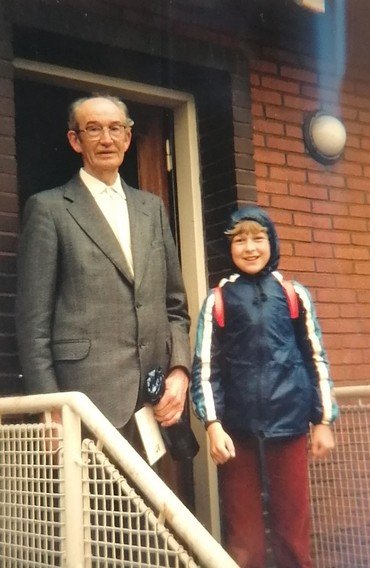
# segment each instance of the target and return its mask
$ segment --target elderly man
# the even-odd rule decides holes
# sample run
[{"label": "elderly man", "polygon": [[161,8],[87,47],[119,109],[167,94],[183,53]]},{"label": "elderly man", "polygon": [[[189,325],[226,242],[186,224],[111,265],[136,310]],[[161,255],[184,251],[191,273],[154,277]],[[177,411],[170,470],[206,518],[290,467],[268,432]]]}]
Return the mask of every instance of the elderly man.
[{"label": "elderly man", "polygon": [[140,404],[142,384],[147,372],[160,365],[167,373],[165,393],[155,409],[155,417],[165,427],[177,422],[183,411],[188,383],[189,353],[187,304],[176,251],[162,202],[153,194],[131,188],[119,177],[118,170],[130,145],[132,121],[124,104],[117,97],[95,96],[77,100],[70,108],[68,139],[74,151],[82,155],[83,169],[66,185],[36,194],[29,199],[25,208],[19,255],[17,307],[17,330],[20,361],[27,393],[41,393],[75,390],[85,393],[119,429],[127,424]]}]

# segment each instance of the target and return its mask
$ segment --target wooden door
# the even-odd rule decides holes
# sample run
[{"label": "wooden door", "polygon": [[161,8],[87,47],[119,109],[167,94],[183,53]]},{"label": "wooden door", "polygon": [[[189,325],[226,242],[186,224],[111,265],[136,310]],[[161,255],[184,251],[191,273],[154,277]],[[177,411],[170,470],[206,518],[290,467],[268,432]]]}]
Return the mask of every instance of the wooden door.
[{"label": "wooden door", "polygon": [[133,129],[133,135],[136,145],[138,176],[138,183],[140,188],[148,190],[159,196],[164,202],[169,212],[169,187],[166,162],[166,145],[167,131],[171,117],[168,111],[157,107],[150,107],[142,105],[130,105],[130,114],[135,117],[135,123]]},{"label": "wooden door", "polygon": [[[176,242],[178,242],[177,227],[176,192],[174,173],[172,166],[173,158],[171,150],[172,142],[172,129],[173,123],[171,111],[157,107],[152,107],[141,105],[130,105],[130,114],[136,122],[133,128],[133,150],[136,154],[139,187],[158,195],[164,202]],[[193,508],[193,489],[192,464],[173,461],[167,453],[157,464],[157,471],[165,481],[182,500],[186,503],[189,508]]]},{"label": "wooden door", "polygon": [[[128,159],[136,162],[137,186],[142,189],[147,190],[159,196],[163,201],[166,208],[174,238],[180,255],[179,244],[177,198],[175,173],[173,165],[174,161],[173,150],[173,114],[171,110],[144,105],[130,104],[130,115],[136,120],[133,129],[133,144],[127,155]],[[125,162],[122,173],[125,180]]]}]

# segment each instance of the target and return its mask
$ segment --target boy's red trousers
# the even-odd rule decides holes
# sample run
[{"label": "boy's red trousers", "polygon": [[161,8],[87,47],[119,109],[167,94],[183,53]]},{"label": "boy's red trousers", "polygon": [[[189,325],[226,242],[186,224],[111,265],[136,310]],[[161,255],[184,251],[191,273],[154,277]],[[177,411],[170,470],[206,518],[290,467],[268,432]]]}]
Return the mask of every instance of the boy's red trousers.
[{"label": "boy's red trousers", "polygon": [[272,547],[276,568],[312,568],[312,562],[310,558],[310,515],[306,435],[295,438],[281,441],[264,441],[266,471],[269,484],[269,523],[270,527],[269,542],[266,541],[261,494],[262,490],[258,444],[258,440],[234,441],[237,456],[219,468],[220,492],[225,529],[226,549],[241,568],[265,568],[266,548]]}]

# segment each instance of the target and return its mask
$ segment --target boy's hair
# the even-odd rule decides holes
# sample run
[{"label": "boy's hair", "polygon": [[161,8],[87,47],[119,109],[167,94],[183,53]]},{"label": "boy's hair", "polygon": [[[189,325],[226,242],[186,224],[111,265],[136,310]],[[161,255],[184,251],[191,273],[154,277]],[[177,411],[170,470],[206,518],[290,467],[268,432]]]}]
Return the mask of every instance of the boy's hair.
[{"label": "boy's hair", "polygon": [[267,228],[261,225],[261,224],[253,220],[243,219],[238,222],[230,229],[224,232],[225,234],[230,241],[237,235],[244,233],[249,233],[256,234],[260,232],[268,233]]}]

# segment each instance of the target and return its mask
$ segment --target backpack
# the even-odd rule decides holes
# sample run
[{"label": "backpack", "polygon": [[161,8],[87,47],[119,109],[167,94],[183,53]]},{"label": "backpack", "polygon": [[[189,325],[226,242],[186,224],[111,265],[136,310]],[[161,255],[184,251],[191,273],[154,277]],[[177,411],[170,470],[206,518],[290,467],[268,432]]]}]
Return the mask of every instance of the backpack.
[{"label": "backpack", "polygon": [[[279,283],[281,283],[285,293],[289,309],[291,319],[297,320],[299,316],[299,308],[297,294],[293,284],[291,280],[283,280]],[[213,309],[213,315],[219,327],[223,328],[225,326],[224,307],[222,288],[221,286],[218,286],[213,289],[215,299]]]}]

